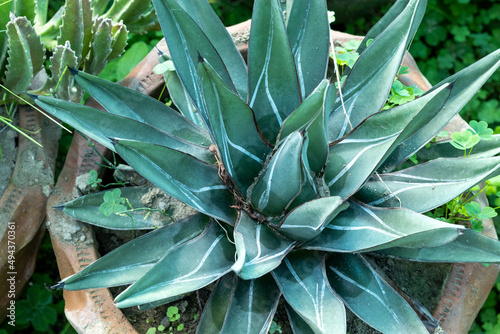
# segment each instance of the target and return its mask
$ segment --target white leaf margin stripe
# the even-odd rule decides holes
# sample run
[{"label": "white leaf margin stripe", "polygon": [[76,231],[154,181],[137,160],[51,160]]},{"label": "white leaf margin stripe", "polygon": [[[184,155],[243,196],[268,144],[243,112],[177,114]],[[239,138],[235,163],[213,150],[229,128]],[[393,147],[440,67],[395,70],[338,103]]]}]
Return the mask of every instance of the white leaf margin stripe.
[{"label": "white leaf margin stripe", "polygon": [[272,46],[272,42],[274,35],[274,12],[271,8],[270,27],[270,32],[267,45],[265,63],[255,88],[254,93],[251,99],[249,104],[250,108],[253,108],[259,89],[258,89],[261,85],[262,80],[265,76],[265,87],[266,95],[277,120],[280,126],[282,125],[283,121],[280,115],[277,107],[270,93],[269,88],[269,83],[268,72],[271,54]]},{"label": "white leaf margin stripe", "polygon": [[[319,305],[324,297],[324,292],[326,290],[322,287],[322,294],[320,299],[318,293],[318,285],[316,282],[316,289],[315,298],[309,291],[304,283],[297,274],[289,260],[286,257],[284,260],[286,266],[297,282],[304,290],[310,298],[315,310],[316,320],[318,326],[324,333],[323,324],[323,314],[322,309]],[[326,283],[323,279],[323,285]]]},{"label": "white leaf margin stripe", "polygon": [[206,212],[198,203],[197,197],[193,197],[191,193],[196,193],[205,192],[213,190],[222,190],[228,188],[224,185],[217,185],[209,187],[203,187],[199,189],[194,189],[180,182],[167,173],[155,163],[150,159],[142,153],[133,148],[128,147],[128,149],[132,150],[142,158],[150,163],[150,166],[152,166],[162,175],[169,181],[175,185],[181,192],[183,194],[190,200],[191,204],[197,209],[202,212]]},{"label": "white leaf margin stripe", "polygon": [[204,280],[212,278],[212,277],[221,276],[220,272],[208,275],[204,275],[200,277],[190,278],[192,279],[185,279],[195,274],[202,268],[210,254],[212,253],[214,249],[224,236],[221,234],[214,240],[196,268],[195,268],[190,272],[184,275],[169,281],[165,281],[149,289],[156,289],[159,287],[163,287],[168,285],[177,283],[182,282],[190,282],[200,280]]},{"label": "white leaf margin stripe", "polygon": [[[212,80],[212,86],[216,97],[219,120],[221,127],[222,134],[224,135],[223,140],[223,145],[225,152],[229,152],[227,144],[228,143],[235,149],[254,160],[263,165],[263,160],[259,158],[253,154],[249,152],[242,147],[234,143],[227,135],[227,133],[224,120],[223,119],[220,101],[219,93],[216,86]],[[226,159],[230,168],[230,170],[234,170],[234,166],[230,155],[228,153]]]},{"label": "white leaf margin stripe", "polygon": [[[377,295],[372,291],[361,285],[332,266],[328,266],[333,272],[346,281],[357,287],[362,290],[371,295],[383,305],[393,316],[396,321],[404,328],[404,327],[392,308]],[[380,281],[376,279],[377,280],[377,284],[379,287],[383,295],[385,296],[385,292],[383,288],[380,284]],[[371,269],[369,270],[373,272]]]},{"label": "white leaf margin stripe", "polygon": [[297,242],[292,243],[283,250],[280,252],[276,253],[272,255],[268,255],[261,257],[262,252],[260,238],[261,240],[261,234],[262,224],[259,224],[256,229],[256,236],[257,254],[254,258],[247,262],[246,263],[245,265],[248,266],[258,265],[260,263],[268,261],[281,256],[289,252],[287,251],[292,248],[296,243]]},{"label": "white leaf margin stripe", "polygon": [[[330,187],[338,181],[356,162],[366,151],[372,148],[377,146],[382,145],[394,139],[394,141],[401,132],[401,131],[393,134],[389,136],[383,137],[378,138],[370,140],[363,140],[366,142],[374,142],[374,144],[368,145],[359,152],[356,155],[330,182],[328,182],[327,186]],[[350,143],[343,141],[336,145],[340,145],[343,143]],[[352,140],[349,142],[357,142],[357,140]]]},{"label": "white leaf margin stripe", "polygon": [[[375,206],[382,203],[387,201],[395,197],[399,194],[407,191],[410,190],[419,188],[440,186],[445,185],[450,185],[448,184],[453,183],[455,182],[446,181],[448,182],[428,183],[422,183],[418,185],[407,187],[394,191],[391,190],[391,193],[377,200],[371,202],[366,204],[371,206]],[[402,181],[400,182],[395,181],[394,183],[407,183]],[[457,182],[457,185],[462,183],[464,182]]]}]

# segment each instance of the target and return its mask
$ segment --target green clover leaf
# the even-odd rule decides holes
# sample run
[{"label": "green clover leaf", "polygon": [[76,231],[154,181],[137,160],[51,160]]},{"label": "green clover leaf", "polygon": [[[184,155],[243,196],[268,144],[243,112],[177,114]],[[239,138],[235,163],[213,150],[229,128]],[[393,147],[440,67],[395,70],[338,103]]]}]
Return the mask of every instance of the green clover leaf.
[{"label": "green clover leaf", "polygon": [[472,202],[465,204],[465,208],[469,216],[474,218],[480,220],[496,217],[497,215],[496,211],[492,208],[488,206],[487,206],[483,208],[482,209],[480,204],[476,202]]},{"label": "green clover leaf", "polygon": [[458,149],[463,150],[469,149],[476,145],[480,140],[480,138],[478,134],[473,135],[470,131],[466,130],[462,132],[454,132],[451,136],[452,141],[450,142],[454,147]]},{"label": "green clover leaf", "polygon": [[121,190],[117,188],[107,192],[104,195],[104,201],[99,208],[99,212],[106,216],[109,216],[114,213],[118,213],[127,210],[127,208],[124,204],[126,199],[121,197]]},{"label": "green clover leaf", "polygon": [[488,140],[492,139],[493,131],[493,129],[489,128],[488,129],[488,125],[489,124],[484,121],[482,121],[478,122],[474,120],[469,123],[469,124],[473,130],[481,139]]}]

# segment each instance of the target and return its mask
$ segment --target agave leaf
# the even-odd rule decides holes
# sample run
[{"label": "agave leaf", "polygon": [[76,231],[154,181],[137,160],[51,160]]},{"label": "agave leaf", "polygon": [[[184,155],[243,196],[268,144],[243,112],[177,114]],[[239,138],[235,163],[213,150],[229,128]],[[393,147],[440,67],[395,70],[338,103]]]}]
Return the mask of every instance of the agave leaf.
[{"label": "agave leaf", "polygon": [[191,217],[160,229],[155,230],[142,236],[132,240],[107,254],[77,273],[62,280],[59,285],[67,290],[75,290],[116,286],[132,283],[136,281],[152,268],[161,259],[167,254],[173,251],[192,239],[196,238],[203,233],[206,228],[210,217],[200,214]]},{"label": "agave leaf", "polygon": [[323,230],[339,213],[347,208],[349,204],[345,202],[339,197],[335,196],[325,197],[306,202],[289,213],[283,220],[279,228],[280,233],[284,234],[294,240],[303,241],[311,240],[322,232]]},{"label": "agave leaf", "polygon": [[224,324],[228,309],[232,300],[238,279],[236,275],[232,273],[229,273],[222,277],[217,283],[216,287],[212,292],[207,303],[206,304],[197,327],[196,334],[207,334],[220,333]]},{"label": "agave leaf", "polygon": [[287,117],[298,107],[301,101],[298,80],[293,57],[279,6],[277,1],[257,0],[254,4],[248,59],[249,67],[249,106],[254,110],[258,124],[263,134],[269,141],[274,142],[283,121]]},{"label": "agave leaf", "polygon": [[282,141],[291,133],[298,130],[308,130],[308,136],[311,143],[307,151],[308,155],[308,159],[312,169],[317,173],[321,171],[327,161],[328,153],[328,139],[325,120],[325,112],[327,100],[331,93],[328,89],[334,89],[328,85],[328,80],[324,79],[318,86],[298,108],[284,120],[278,136],[278,141]]},{"label": "agave leaf", "polygon": [[306,132],[301,155],[301,159],[300,163],[301,167],[301,188],[300,192],[297,197],[296,196],[290,205],[289,205],[288,209],[291,210],[304,203],[310,201],[319,197],[319,192],[316,186],[309,163],[308,159],[309,147],[309,141],[308,132]]},{"label": "agave leaf", "polygon": [[348,198],[360,188],[384,160],[384,159],[398,143],[401,137],[406,136],[422,125],[422,120],[428,114],[434,114],[442,107],[444,102],[449,95],[449,91],[443,88],[422,101],[422,103],[404,105],[398,108],[385,110],[370,116],[365,120],[348,135],[338,142],[332,144],[329,150],[329,159],[325,172],[325,181],[330,190],[330,194]]},{"label": "agave leaf", "polygon": [[[464,150],[457,149],[450,144],[450,140],[447,140],[429,144],[431,145],[428,148],[422,149],[417,152],[417,158],[419,162],[424,162],[440,158],[455,158],[464,157]],[[492,157],[500,153],[500,135],[493,135],[491,140],[482,140],[477,144],[475,145],[470,154],[467,151],[467,158],[481,158]]]},{"label": "agave leaf", "polygon": [[252,219],[245,211],[241,211],[234,232],[234,239],[236,247],[237,260],[231,269],[243,279],[254,279],[263,276],[279,266],[282,260],[293,248],[297,241],[285,239],[265,224],[259,223]]},{"label": "agave leaf", "polygon": [[[357,52],[361,54],[366,47],[367,42],[372,39],[374,39],[381,33],[388,28],[388,27],[398,16],[402,14],[404,10],[407,6],[412,5],[416,6],[415,9],[415,14],[410,30],[410,36],[414,36],[421,22],[426,10],[427,4],[427,0],[415,2],[410,0],[398,0],[387,12],[370,30],[365,36],[363,41],[357,50]],[[407,41],[407,49],[410,41]]]},{"label": "agave leaf", "polygon": [[[99,209],[103,201],[104,194],[113,190],[107,190],[101,192],[93,193],[77,198],[59,207],[66,214],[80,221],[105,228],[117,230],[130,230],[155,229],[171,223],[172,219],[166,216],[160,221],[157,219],[153,219],[148,210],[140,211],[128,212],[127,215],[122,215],[114,214],[107,216],[101,213]],[[121,188],[121,197],[126,198],[134,209],[147,207],[140,199],[152,188],[146,187],[125,187]]]},{"label": "agave leaf", "polygon": [[420,128],[420,130],[401,143],[389,157],[387,160],[391,162],[391,166],[396,166],[410,157],[439,133],[450,120],[459,112],[486,81],[500,66],[500,50],[497,50],[466,68],[446,79],[432,88],[427,94],[429,94],[447,84],[453,83],[449,99],[444,106],[442,112],[438,113],[435,117]]},{"label": "agave leaf", "polygon": [[252,191],[251,198],[251,202],[257,210],[268,216],[278,215],[285,210],[300,192],[302,183],[301,176],[301,160],[305,137],[299,132],[295,132],[290,134],[277,150],[256,184]]},{"label": "agave leaf", "polygon": [[458,238],[451,242],[437,247],[423,248],[391,248],[379,251],[387,255],[415,261],[428,262],[448,262],[452,263],[457,262],[473,262],[500,263],[500,243],[496,240],[466,228]]},{"label": "agave leaf", "polygon": [[185,117],[198,126],[204,129],[206,128],[206,125],[204,124],[199,112],[197,111],[190,98],[188,92],[184,88],[178,76],[177,71],[170,71],[164,75],[166,84],[170,97],[177,108]]},{"label": "agave leaf", "polygon": [[220,279],[210,298],[205,307],[195,334],[222,333],[267,333],[270,325],[272,317],[275,312],[281,294],[270,274],[258,279],[245,281],[240,279],[234,274],[228,274]]},{"label": "agave leaf", "polygon": [[90,0],[67,0],[65,6],[62,22],[56,44],[63,45],[68,41],[70,44],[70,48],[74,51],[79,63],[86,57],[89,50],[92,37],[92,30],[93,26],[91,2]]},{"label": "agave leaf", "polygon": [[24,17],[15,17],[11,14],[11,20],[6,27],[6,32],[8,39],[9,48],[8,55],[8,62],[6,75],[4,85],[15,92],[21,92],[26,91],[34,76],[42,69],[45,58],[45,52],[39,36],[29,21]]},{"label": "agave leaf", "polygon": [[116,150],[121,157],[140,174],[167,193],[199,211],[233,225],[236,218],[235,210],[231,207],[234,203],[234,198],[220,178],[216,166],[207,164],[187,154],[162,146],[144,143],[120,140],[115,144]]},{"label": "agave leaf", "polygon": [[211,283],[229,272],[234,260],[234,248],[226,237],[226,233],[216,222],[212,221],[203,233],[169,252],[160,260],[143,276],[132,285],[114,299],[119,308],[149,303],[197,290]]},{"label": "agave leaf", "polygon": [[83,96],[81,87],[74,84],[74,80],[69,72],[64,72],[67,67],[76,68],[78,65],[78,59],[71,47],[69,42],[66,42],[65,45],[58,45],[53,48],[53,54],[50,58],[51,64],[49,68],[52,74],[51,80],[47,82],[47,86],[44,85],[44,89],[55,87],[59,82],[59,86],[56,92],[57,96],[58,97],[64,100],[79,102]]},{"label": "agave leaf", "polygon": [[211,142],[209,134],[204,130],[195,125],[177,112],[159,101],[150,97],[133,90],[86,73],[82,71],[72,71],[78,84],[84,89],[105,108],[111,113],[121,116],[127,117],[162,130],[172,135],[202,146],[209,146]]},{"label": "agave leaf", "polygon": [[340,97],[337,100],[329,119],[329,135],[330,141],[338,140],[351,130],[350,123],[354,128],[361,123],[367,117],[381,110],[385,103],[405,53],[407,42],[412,39],[411,30],[412,22],[414,22],[419,0],[411,0],[408,5],[383,32],[379,34],[366,50],[362,53],[346,79],[342,89],[346,115]]},{"label": "agave leaf", "polygon": [[204,161],[213,162],[213,155],[204,147],[193,144],[156,128],[126,117],[124,117],[89,107],[65,101],[62,101],[43,96],[37,96],[36,103],[49,113],[77,129],[110,149],[115,150],[112,138],[116,138],[139,141],[152,144],[163,145],[168,147],[191,155]]},{"label": "agave leaf", "polygon": [[324,256],[320,253],[316,253],[304,251],[298,251],[289,254],[284,260],[284,263],[277,268],[272,273],[287,302],[293,309],[310,327],[314,333],[346,333],[346,318],[344,306],[342,302],[332,291],[326,278]]},{"label": "agave leaf", "polygon": [[356,195],[358,199],[372,206],[393,207],[403,207],[416,212],[425,212],[435,208],[449,201],[484,180],[500,174],[500,156],[491,158],[472,159],[456,158],[445,158],[435,160],[396,172],[387,174],[378,174],[372,177]]},{"label": "agave leaf", "polygon": [[454,241],[462,232],[463,226],[445,223],[406,209],[393,208],[389,209],[370,207],[359,202],[352,201],[349,208],[338,215],[324,230],[317,238],[303,245],[304,249],[319,250],[333,252],[351,252],[370,251],[395,247],[436,247]]},{"label": "agave leaf", "polygon": [[223,61],[215,48],[203,31],[176,0],[153,0],[160,24],[163,31],[168,31],[165,37],[171,56],[178,74],[184,86],[194,102],[206,124],[209,124],[208,117],[204,108],[199,85],[199,80],[196,68],[197,63],[200,56],[207,60],[218,74],[229,87],[234,87],[232,81]]},{"label": "agave leaf", "polygon": [[293,308],[286,304],[285,303],[285,308],[287,313],[291,328],[294,334],[313,334],[315,333],[311,328],[293,309]]},{"label": "agave leaf", "polygon": [[385,333],[405,333],[412,334],[417,333],[428,334],[427,330],[414,311],[398,293],[381,278],[362,256],[354,254],[343,254],[337,253],[329,257],[326,262],[326,271],[330,285],[343,301],[348,308],[365,322],[379,331]]},{"label": "agave leaf", "polygon": [[216,142],[220,157],[228,173],[239,187],[241,193],[246,195],[247,189],[253,182],[261,170],[266,157],[270,150],[264,143],[260,137],[252,110],[248,106],[240,97],[233,92],[206,62],[200,62],[198,66],[198,72],[206,108],[210,122],[210,126]]},{"label": "agave leaf", "polygon": [[278,305],[279,298],[281,294],[272,277],[267,275],[257,279],[247,280],[238,279],[235,275],[230,274],[222,278],[209,300],[198,326],[197,334],[211,333],[223,333],[227,334],[240,333],[255,333],[266,334],[271,324],[272,319]]},{"label": "agave leaf", "polygon": [[329,37],[330,32],[327,13],[326,2],[322,0],[315,0],[311,1],[294,1],[289,15],[287,18],[287,32],[295,62],[299,81],[302,99],[304,99],[319,85],[322,78],[325,78],[328,63]]},{"label": "agave leaf", "polygon": [[108,19],[97,18],[94,24],[92,39],[91,44],[92,45],[90,57],[86,62],[86,72],[96,75],[100,73],[104,68],[107,64],[107,59],[112,51],[113,38],[112,37],[112,21]]},{"label": "agave leaf", "polygon": [[178,0],[178,2],[202,30],[218,52],[231,78],[235,88],[241,98],[247,99],[248,74],[245,62],[228,32],[215,12],[210,4],[205,0]]}]

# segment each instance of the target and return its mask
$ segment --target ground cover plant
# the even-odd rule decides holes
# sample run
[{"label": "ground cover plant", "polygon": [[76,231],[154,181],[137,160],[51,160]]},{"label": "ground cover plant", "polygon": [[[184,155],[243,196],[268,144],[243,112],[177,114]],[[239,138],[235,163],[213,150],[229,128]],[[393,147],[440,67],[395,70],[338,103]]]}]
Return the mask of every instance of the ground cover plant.
[{"label": "ground cover plant", "polygon": [[[400,170],[395,169],[431,141],[500,65],[500,50],[493,53],[447,79],[411,102],[383,110],[392,89],[405,52],[424,14],[427,1],[399,0],[369,33],[356,50],[360,56],[341,85],[338,71],[332,81],[327,77],[330,37],[325,1],[297,2],[255,1],[247,66],[209,4],[200,0],[154,0],[155,7],[168,44],[178,83],[172,82],[168,91],[180,113],[157,101],[89,74],[72,69],[75,80],[108,111],[102,111],[45,96],[32,96],[39,106],[119,154],[130,166],[167,193],[196,209],[200,213],[170,225],[169,219],[155,220],[150,209],[139,211],[146,188],[127,188],[90,194],[59,206],[68,215],[95,225],[119,229],[149,229],[153,231],[118,248],[75,275],[63,279],[57,286],[71,290],[133,284],[116,298],[117,307],[149,307],[167,302],[218,281],[201,317],[197,333],[267,332],[281,296],[285,299],[290,323],[294,332],[345,333],[345,306],[379,332],[428,333],[427,329],[415,311],[372,266],[362,254],[372,252],[418,261],[441,262],[500,262],[500,243],[459,225],[446,223],[421,214],[448,202],[484,180],[500,174],[500,158],[493,156],[496,148],[475,149],[481,155],[464,158],[463,152]],[[108,202],[112,212],[99,212],[102,201]]]}]

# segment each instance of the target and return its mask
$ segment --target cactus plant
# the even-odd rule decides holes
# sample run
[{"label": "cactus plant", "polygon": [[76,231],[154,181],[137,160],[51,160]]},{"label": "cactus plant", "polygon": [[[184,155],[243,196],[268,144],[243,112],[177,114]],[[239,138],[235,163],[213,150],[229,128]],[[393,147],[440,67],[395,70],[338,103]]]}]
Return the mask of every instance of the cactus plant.
[{"label": "cactus plant", "polygon": [[46,94],[53,93],[59,98],[79,102],[83,96],[80,87],[74,84],[71,76],[64,71],[67,66],[96,75],[101,72],[109,60],[121,56],[127,43],[127,29],[139,33],[157,26],[156,16],[149,1],[139,0],[117,0],[108,8],[109,0],[67,0],[64,6],[59,9],[49,21],[47,17],[48,1],[38,0],[14,0],[0,5],[0,20],[6,27],[6,34],[0,34],[0,78],[8,89],[18,94],[27,91],[34,78],[44,67],[46,54],[50,54],[49,76],[41,87],[37,87],[37,94]]},{"label": "cactus plant", "polygon": [[[131,166],[153,184],[200,212],[176,223],[154,218],[149,211],[137,211],[148,188],[126,188],[90,194],[59,206],[66,214],[91,224],[118,229],[150,229],[154,230],[112,251],[73,276],[64,278],[57,286],[69,290],[87,289],[132,284],[115,299],[117,307],[149,307],[166,303],[217,281],[200,321],[197,333],[267,333],[281,296],[285,300],[290,322],[295,333],[346,333],[345,306],[378,331],[389,333],[429,333],[425,326],[438,327],[437,322],[427,319],[425,325],[411,306],[371,265],[365,254],[374,253],[417,261],[442,262],[500,262],[500,243],[462,226],[442,222],[421,214],[448,201],[486,179],[500,174],[500,159],[488,147],[480,157],[444,157],[401,170],[397,168],[433,138],[466,103],[500,64],[500,49],[439,84],[416,100],[391,109],[382,111],[409,44],[425,12],[426,0],[399,0],[372,29],[358,49],[359,58],[339,91],[327,77],[330,33],[325,0],[299,1],[255,0],[247,66],[224,28],[205,0],[153,0],[178,78],[168,87],[179,112],[158,101],[83,72],[72,70],[75,80],[108,111],[103,111],[45,96],[32,96],[40,107],[119,154]],[[103,200],[114,202],[115,214],[106,215],[98,209]]]}]

